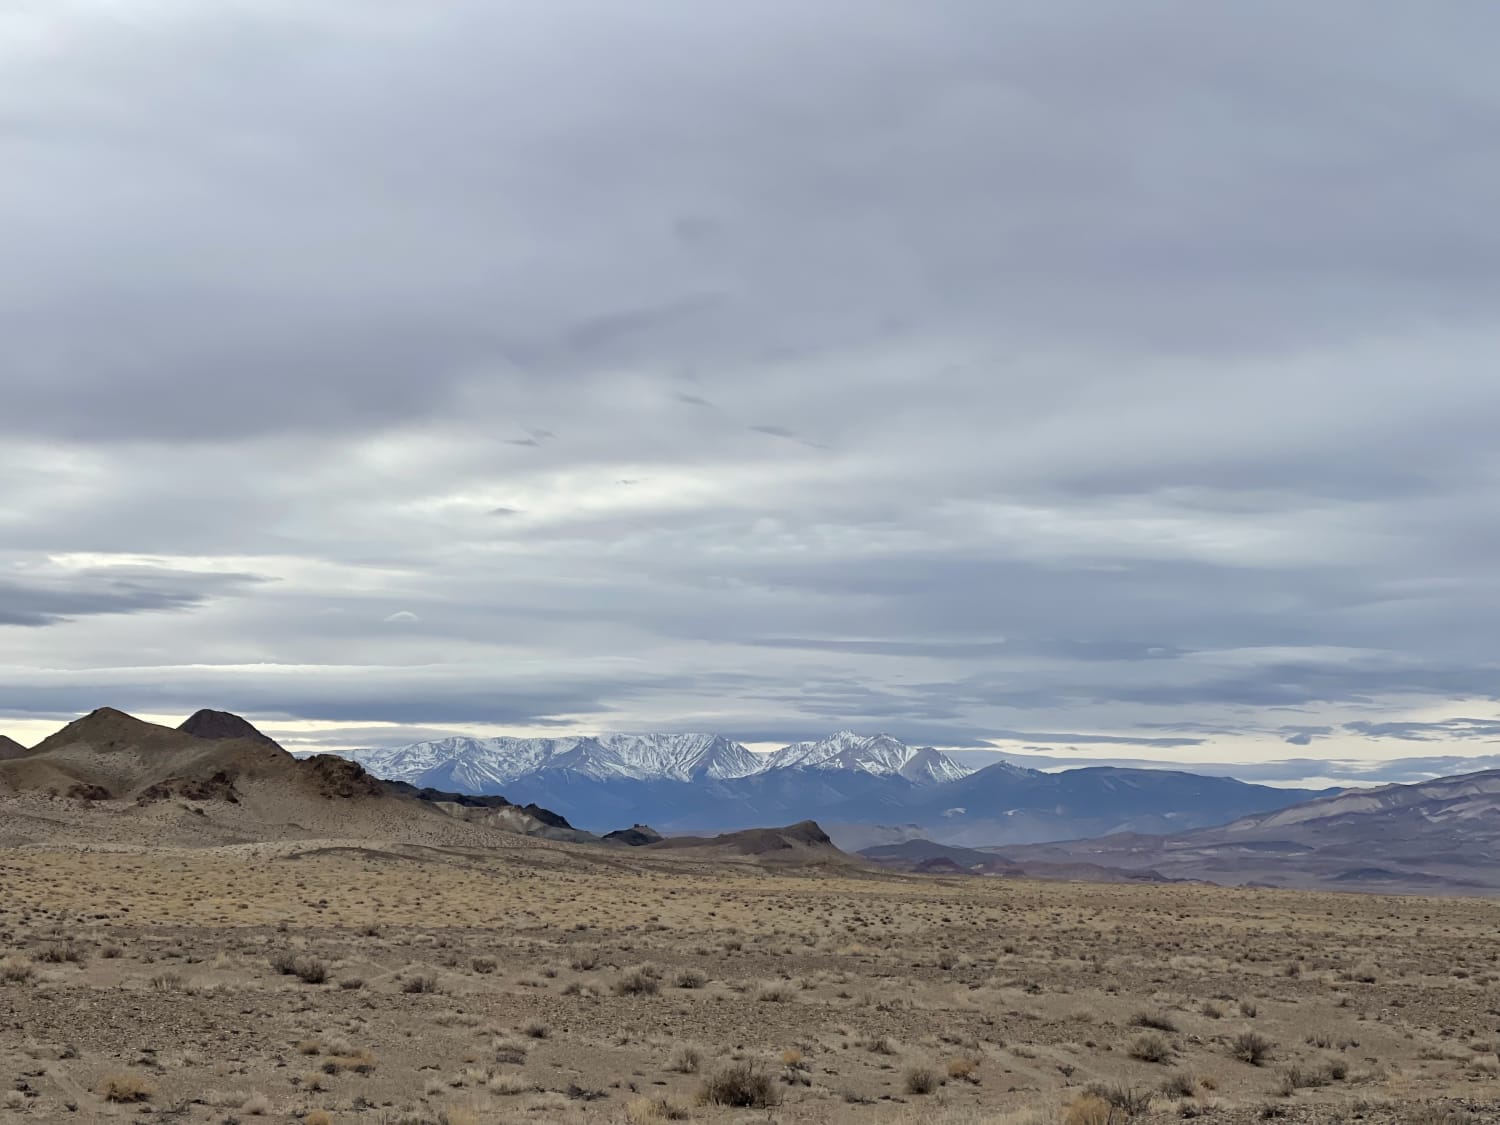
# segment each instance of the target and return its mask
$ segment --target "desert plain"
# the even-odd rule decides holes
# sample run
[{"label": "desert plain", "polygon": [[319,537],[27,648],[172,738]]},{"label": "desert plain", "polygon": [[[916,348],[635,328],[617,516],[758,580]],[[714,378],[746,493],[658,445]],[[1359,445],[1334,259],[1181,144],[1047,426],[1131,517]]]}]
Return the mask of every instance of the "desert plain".
[{"label": "desert plain", "polygon": [[1478,1125],[1500,1119],[1500,902],[1176,885],[1095,884],[894,874],[831,858],[796,862],[571,844],[514,836],[505,847],[306,840],[203,846],[36,844],[0,849],[0,1119],[27,1121],[436,1125],[703,1122],[1075,1125],[1176,1120]]}]

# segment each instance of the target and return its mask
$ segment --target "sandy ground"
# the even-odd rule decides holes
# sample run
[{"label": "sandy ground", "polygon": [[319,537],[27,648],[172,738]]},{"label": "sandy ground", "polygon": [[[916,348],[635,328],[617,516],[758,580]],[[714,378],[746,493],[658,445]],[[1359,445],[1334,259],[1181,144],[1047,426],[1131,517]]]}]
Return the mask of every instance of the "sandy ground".
[{"label": "sandy ground", "polygon": [[[187,849],[21,847],[0,850],[0,1119],[34,1121],[420,1123],[923,1122],[1095,1125],[1154,1120],[1372,1122],[1460,1125],[1500,1122],[1500,903],[1178,886],[1097,885],[883,876],[836,868],[801,870],[552,844],[501,851],[305,841]],[[703,1100],[736,1063],[749,1067],[745,1096],[771,1105],[736,1108]]]}]

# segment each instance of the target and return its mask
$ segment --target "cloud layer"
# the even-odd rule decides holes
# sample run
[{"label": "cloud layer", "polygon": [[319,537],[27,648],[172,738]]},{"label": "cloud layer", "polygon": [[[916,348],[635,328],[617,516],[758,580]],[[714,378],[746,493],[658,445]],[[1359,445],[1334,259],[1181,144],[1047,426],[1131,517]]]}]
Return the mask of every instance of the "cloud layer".
[{"label": "cloud layer", "polygon": [[1115,12],[1079,0],[921,5],[636,3],[91,2],[60,0],[0,14],[0,221],[8,236],[0,276],[0,714],[58,717],[104,703],[170,713],[215,704],[291,721],[602,729],[710,727],[769,742],[851,725],[946,745],[1023,744],[1033,731],[1072,731],[1077,753],[1141,745],[1183,761],[1325,743],[1331,757],[1389,756],[1391,723],[1495,722],[1500,381],[1500,235],[1491,217],[1500,178],[1500,84],[1488,59],[1500,12],[1331,1],[1228,7],[1158,0]]}]

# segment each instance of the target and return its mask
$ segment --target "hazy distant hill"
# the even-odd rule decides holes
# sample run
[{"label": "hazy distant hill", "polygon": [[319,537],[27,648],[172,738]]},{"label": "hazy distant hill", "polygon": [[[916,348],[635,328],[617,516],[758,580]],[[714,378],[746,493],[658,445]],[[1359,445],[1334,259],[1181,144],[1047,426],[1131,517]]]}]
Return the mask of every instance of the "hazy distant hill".
[{"label": "hazy distant hill", "polygon": [[1132,834],[1035,846],[997,848],[996,853],[1019,863],[1084,861],[1125,869],[1150,868],[1175,878],[1199,878],[1224,883],[1253,883],[1295,887],[1326,886],[1360,890],[1500,892],[1500,771],[1485,771],[1419,783],[1350,791],[1243,818],[1222,826],[1160,836]]}]

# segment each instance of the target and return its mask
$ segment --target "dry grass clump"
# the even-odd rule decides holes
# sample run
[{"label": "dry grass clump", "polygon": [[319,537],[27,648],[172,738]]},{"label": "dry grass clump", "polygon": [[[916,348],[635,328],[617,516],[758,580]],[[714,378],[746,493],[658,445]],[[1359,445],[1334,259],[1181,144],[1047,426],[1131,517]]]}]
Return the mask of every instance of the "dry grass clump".
[{"label": "dry grass clump", "polygon": [[303,1125],[333,1125],[333,1117],[327,1110],[319,1109],[313,1109],[302,1116]]},{"label": "dry grass clump", "polygon": [[11,984],[25,984],[33,980],[36,974],[34,967],[29,959],[20,955],[12,955],[0,960],[0,983]]},{"label": "dry grass clump", "polygon": [[687,1107],[677,1101],[664,1096],[636,1098],[626,1105],[626,1120],[629,1125],[656,1125],[660,1122],[686,1120],[691,1116]]},{"label": "dry grass clump", "polygon": [[738,1108],[769,1108],[779,1104],[779,1094],[771,1077],[751,1062],[738,1062],[720,1069],[704,1081],[700,1090],[699,1099],[701,1103]]},{"label": "dry grass clump", "polygon": [[756,999],[762,1002],[780,1003],[790,1001],[794,996],[794,989],[788,983],[776,981],[763,983],[757,990]]},{"label": "dry grass clump", "polygon": [[263,1116],[269,1113],[271,1109],[271,1104],[269,1099],[265,1094],[257,1092],[246,1097],[239,1107],[240,1112],[253,1116]]},{"label": "dry grass clump", "polygon": [[1094,1094],[1082,1094],[1072,1100],[1064,1109],[1062,1121],[1064,1125],[1116,1125],[1116,1107],[1106,1100]]},{"label": "dry grass clump", "polygon": [[692,1044],[679,1044],[673,1051],[666,1065],[666,1069],[670,1071],[685,1074],[697,1074],[701,1067],[703,1058],[702,1050]]},{"label": "dry grass clump", "polygon": [[155,1092],[155,1086],[143,1075],[129,1071],[107,1073],[100,1081],[98,1092],[107,1101],[113,1103],[137,1103],[149,1100]]},{"label": "dry grass clump", "polygon": [[498,963],[496,959],[491,957],[476,957],[471,960],[471,967],[476,974],[486,974],[493,973],[497,967]]},{"label": "dry grass clump", "polygon": [[945,1067],[948,1078],[973,1083],[978,1083],[977,1072],[979,1065],[979,1060],[969,1056],[959,1056],[948,1060]]},{"label": "dry grass clump", "polygon": [[701,989],[707,982],[708,978],[706,974],[696,969],[688,968],[679,972],[675,979],[676,987],[683,989]]}]

